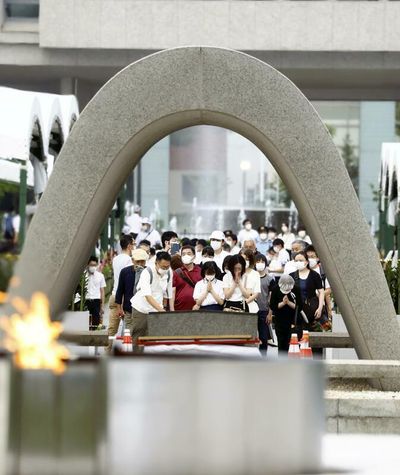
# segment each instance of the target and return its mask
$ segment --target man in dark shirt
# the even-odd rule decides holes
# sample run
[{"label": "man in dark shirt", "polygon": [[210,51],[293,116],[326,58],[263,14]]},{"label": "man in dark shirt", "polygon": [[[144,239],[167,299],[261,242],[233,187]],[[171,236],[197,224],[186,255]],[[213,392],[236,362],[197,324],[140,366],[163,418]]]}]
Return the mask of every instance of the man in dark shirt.
[{"label": "man in dark shirt", "polygon": [[148,253],[143,249],[137,249],[132,252],[133,265],[122,269],[120,273],[115,299],[119,315],[124,319],[126,328],[131,328],[132,322],[132,312],[131,299],[135,293],[137,284],[142,270],[146,267],[146,263],[148,259]]},{"label": "man in dark shirt", "polygon": [[181,253],[181,257],[183,264],[183,266],[175,271],[173,277],[173,287],[174,309],[178,311],[188,310],[192,310],[195,305],[195,302],[193,298],[193,293],[196,283],[202,279],[200,266],[194,264],[195,256],[195,248],[189,245],[187,245],[182,247]]}]

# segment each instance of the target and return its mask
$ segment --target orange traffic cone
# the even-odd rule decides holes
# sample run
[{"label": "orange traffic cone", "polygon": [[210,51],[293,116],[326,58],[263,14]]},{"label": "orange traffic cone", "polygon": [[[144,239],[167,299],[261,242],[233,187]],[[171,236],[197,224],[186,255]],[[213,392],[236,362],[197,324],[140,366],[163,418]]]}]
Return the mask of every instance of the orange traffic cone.
[{"label": "orange traffic cone", "polygon": [[309,332],[305,330],[303,332],[303,337],[301,341],[300,342],[300,352],[301,358],[308,359],[312,359],[313,355],[312,350],[309,343]]},{"label": "orange traffic cone", "polygon": [[291,336],[290,344],[288,352],[288,357],[291,358],[299,358],[300,356],[300,350],[299,345],[298,338],[296,333],[292,333]]},{"label": "orange traffic cone", "polygon": [[132,339],[129,329],[125,329],[124,331],[123,342],[123,351],[126,352],[132,352],[133,350]]}]

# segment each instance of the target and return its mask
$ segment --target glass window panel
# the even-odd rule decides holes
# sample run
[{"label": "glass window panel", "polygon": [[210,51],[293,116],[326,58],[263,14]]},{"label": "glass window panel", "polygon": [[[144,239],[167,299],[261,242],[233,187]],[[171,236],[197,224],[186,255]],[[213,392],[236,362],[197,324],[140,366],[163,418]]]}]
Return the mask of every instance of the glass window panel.
[{"label": "glass window panel", "polygon": [[39,18],[39,0],[6,0],[5,4],[5,8],[6,14],[8,18],[22,19],[27,18]]}]

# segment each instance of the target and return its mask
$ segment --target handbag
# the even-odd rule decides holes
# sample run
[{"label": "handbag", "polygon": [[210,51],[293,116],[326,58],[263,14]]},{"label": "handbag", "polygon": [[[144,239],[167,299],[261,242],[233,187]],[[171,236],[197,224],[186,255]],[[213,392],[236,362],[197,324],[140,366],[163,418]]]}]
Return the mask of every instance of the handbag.
[{"label": "handbag", "polygon": [[223,305],[223,311],[225,311],[241,313],[249,312],[248,304],[244,300],[240,301],[233,301],[225,300],[224,304]]},{"label": "handbag", "polygon": [[316,296],[306,300],[303,305],[303,309],[306,314],[308,319],[310,323],[310,330],[316,332],[331,331],[331,323],[329,319],[325,305],[323,306],[320,319],[315,319],[315,313],[319,306],[319,298]]}]

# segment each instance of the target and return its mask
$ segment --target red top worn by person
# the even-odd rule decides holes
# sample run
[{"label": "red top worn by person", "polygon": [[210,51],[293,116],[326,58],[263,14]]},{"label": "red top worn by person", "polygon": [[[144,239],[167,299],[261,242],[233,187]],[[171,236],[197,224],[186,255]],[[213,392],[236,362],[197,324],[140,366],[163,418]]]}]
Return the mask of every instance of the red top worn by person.
[{"label": "red top worn by person", "polygon": [[193,294],[196,283],[202,279],[200,266],[194,264],[195,256],[195,250],[192,246],[188,245],[182,247],[181,253],[181,257],[183,264],[183,266],[175,271],[173,275],[173,298],[174,300],[173,309],[179,311],[188,310],[192,310],[196,303],[193,298]]}]

